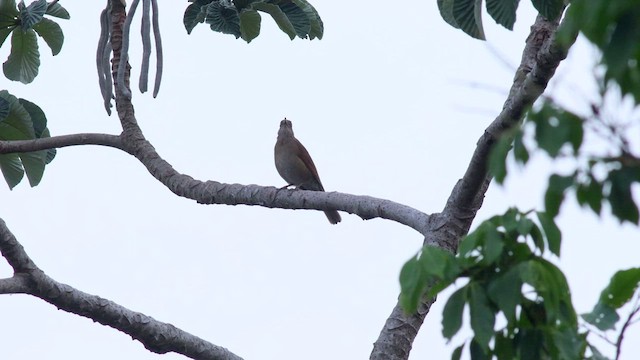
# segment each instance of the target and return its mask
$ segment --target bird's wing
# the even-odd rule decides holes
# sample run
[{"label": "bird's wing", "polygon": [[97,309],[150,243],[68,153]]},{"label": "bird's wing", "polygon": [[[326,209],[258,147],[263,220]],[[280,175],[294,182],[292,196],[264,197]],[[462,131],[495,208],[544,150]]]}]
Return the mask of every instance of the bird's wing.
[{"label": "bird's wing", "polygon": [[298,157],[311,172],[314,178],[320,186],[320,189],[308,189],[311,190],[320,191],[324,191],[324,189],[318,174],[318,172],[312,159],[305,147],[295,138],[299,152],[297,153],[302,155]]}]

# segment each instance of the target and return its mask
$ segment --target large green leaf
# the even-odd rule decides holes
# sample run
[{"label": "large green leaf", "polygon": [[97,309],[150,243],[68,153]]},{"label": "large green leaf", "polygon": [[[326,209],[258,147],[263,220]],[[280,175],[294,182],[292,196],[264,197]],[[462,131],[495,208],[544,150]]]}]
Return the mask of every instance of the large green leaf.
[{"label": "large green leaf", "polygon": [[311,22],[309,18],[305,12],[299,6],[292,2],[286,3],[286,2],[278,5],[282,11],[286,16],[289,20],[293,26],[297,36],[304,39],[306,38],[311,30]]},{"label": "large green leaf", "polygon": [[318,13],[314,7],[309,3],[305,0],[293,0],[294,3],[304,11],[308,18],[310,22],[310,27],[309,36],[310,40],[317,38],[322,40],[324,30],[324,26],[322,21]]},{"label": "large green leaf", "polygon": [[1,97],[0,98],[0,122],[2,122],[9,114],[10,109],[10,105],[8,101]]},{"label": "large green leaf", "polygon": [[510,30],[513,30],[513,26],[516,20],[516,11],[520,0],[486,0],[486,6],[488,14],[499,24]]},{"label": "large green leaf", "polygon": [[445,338],[450,339],[461,329],[464,308],[467,298],[467,292],[468,288],[465,286],[453,293],[448,300],[444,307],[442,319],[442,327],[443,325],[442,333]]},{"label": "large green leaf", "polygon": [[30,184],[33,187],[38,185],[41,181],[46,163],[47,155],[46,149],[41,151],[32,152],[26,153],[20,153],[19,156],[22,162],[22,165],[25,171]]},{"label": "large green leaf", "polygon": [[70,16],[68,12],[65,8],[61,6],[59,2],[57,2],[54,4],[49,3],[48,7],[46,11],[46,14],[54,17],[65,19],[70,19]]},{"label": "large green leaf", "polygon": [[426,278],[421,265],[416,257],[414,257],[407,261],[401,270],[400,275],[400,282],[401,288],[400,303],[405,312],[412,314],[417,310],[422,295],[426,287]]},{"label": "large green leaf", "polygon": [[33,26],[33,28],[37,33],[38,35],[42,37],[50,48],[54,56],[58,54],[62,47],[64,40],[64,36],[62,30],[58,24],[48,19],[44,18],[42,20]]},{"label": "large green leaf", "polygon": [[442,18],[449,24],[453,27],[459,29],[460,27],[454,17],[453,12],[453,5],[455,0],[437,0],[437,4]]},{"label": "large green leaf", "polygon": [[482,347],[486,350],[494,333],[495,314],[489,306],[487,296],[483,287],[476,283],[469,283],[469,296],[470,318],[471,327],[474,332],[474,337]]},{"label": "large green leaf", "polygon": [[640,284],[640,268],[633,268],[619,271],[611,278],[609,285],[603,291],[600,296],[600,302],[617,309],[624,305],[630,300]]},{"label": "large green leaf", "polygon": [[47,127],[47,121],[46,116],[40,107],[33,103],[27,100],[23,99],[18,99],[19,104],[23,107],[28,114],[32,124],[34,132],[34,136],[37,138],[44,137],[48,136],[42,136]]},{"label": "large green leaf", "polygon": [[16,97],[10,94],[5,89],[0,92],[0,97],[7,101],[9,104],[9,113],[1,123],[0,121],[0,139],[5,140],[26,140],[35,138],[34,126],[28,111],[21,105]]},{"label": "large green leaf", "polygon": [[634,224],[638,224],[640,215],[637,204],[635,203],[631,189],[632,185],[636,182],[640,182],[640,168],[636,167],[623,167],[623,168],[611,171],[608,178],[611,185],[610,192],[608,198],[613,214],[621,221],[628,221]]},{"label": "large green leaf", "polygon": [[599,329],[605,331],[610,330],[615,328],[615,324],[620,320],[620,318],[615,309],[608,305],[598,302],[594,308],[590,313],[582,314],[582,318],[589,323],[595,326]]},{"label": "large green leaf", "polygon": [[36,33],[31,29],[24,31],[17,29],[12,34],[12,45],[11,52],[7,60],[3,65],[3,70],[5,75],[8,79],[21,82],[25,84],[31,83],[37,75],[40,62]]},{"label": "large green leaf", "polygon": [[295,28],[288,18],[284,13],[277,5],[266,3],[261,2],[257,2],[252,4],[253,9],[267,13],[272,17],[280,29],[287,34],[292,41],[295,38],[296,34]]},{"label": "large green leaf", "polygon": [[237,39],[241,36],[239,15],[236,9],[232,4],[225,1],[226,2],[212,2],[207,7],[207,12],[205,22],[209,24],[212,30],[219,32],[234,35]]},{"label": "large green leaf", "polygon": [[516,307],[521,301],[521,297],[522,281],[520,280],[519,267],[513,267],[505,273],[493,279],[490,283],[487,290],[488,296],[499,308],[502,311],[509,322],[514,321],[516,316]]},{"label": "large green leaf", "polygon": [[0,45],[1,47],[8,36],[19,24],[18,18],[19,12],[16,7],[15,0],[0,0]]},{"label": "large green leaf", "polygon": [[22,179],[24,175],[24,170],[23,170],[21,161],[18,154],[0,154],[0,168],[7,183],[10,189],[13,189]]},{"label": "large green leaf", "polygon": [[199,23],[203,23],[205,20],[207,12],[207,5],[213,0],[197,0],[187,7],[184,14],[183,22],[188,34],[190,34],[193,29]]},{"label": "large green leaf", "polygon": [[557,225],[552,217],[547,214],[543,212],[537,212],[538,218],[546,236],[549,247],[552,253],[558,256],[560,255],[561,237],[561,232]]},{"label": "large green leaf", "polygon": [[28,6],[24,6],[24,2],[20,2],[19,6],[20,12],[21,26],[25,31],[31,29],[34,25],[42,20],[45,13],[47,9],[48,5],[45,0],[38,0],[33,2]]},{"label": "large green leaf", "polygon": [[482,0],[455,0],[454,2],[452,11],[455,21],[464,32],[473,37],[481,40],[485,40],[485,36],[483,28],[481,16],[482,8]]},{"label": "large green leaf", "polygon": [[547,214],[553,218],[558,215],[560,207],[564,199],[564,193],[566,189],[572,186],[574,182],[573,176],[561,176],[554,173],[549,179],[549,183],[545,195],[545,209]]},{"label": "large green leaf", "polygon": [[[6,117],[0,123],[0,139],[5,140],[20,140],[49,137],[49,131],[46,127],[47,120],[43,111],[35,104],[23,99],[19,99],[5,91],[0,91],[0,99],[9,106],[9,111]],[[0,156],[0,167],[7,183],[11,189],[20,182],[26,172],[29,182],[32,187],[38,185],[42,178],[44,171],[45,165],[50,162],[55,157],[56,153],[55,149],[34,152],[14,154],[8,154]]]},{"label": "large green leaf", "polygon": [[259,35],[261,26],[261,17],[256,10],[244,10],[239,14],[241,36],[243,40],[247,41],[249,43],[255,38]]}]

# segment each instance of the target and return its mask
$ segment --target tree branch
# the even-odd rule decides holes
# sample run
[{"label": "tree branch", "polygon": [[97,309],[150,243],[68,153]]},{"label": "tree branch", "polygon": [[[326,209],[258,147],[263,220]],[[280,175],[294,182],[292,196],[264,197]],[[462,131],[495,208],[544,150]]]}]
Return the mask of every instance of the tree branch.
[{"label": "tree branch", "polygon": [[[518,69],[511,89],[502,111],[488,127],[480,138],[465,174],[454,187],[442,213],[433,215],[429,222],[433,225],[426,233],[425,245],[434,245],[455,253],[459,242],[468,232],[472,222],[481,206],[486,192],[492,179],[487,169],[488,159],[492,146],[504,132],[520,125],[526,111],[543,92],[560,62],[566,58],[568,49],[561,46],[555,38],[555,33],[558,27],[558,21],[550,21],[541,16],[538,16],[527,39],[521,63]],[[406,315],[397,303],[374,345],[370,359],[407,359],[414,340],[432,304],[436,300],[424,298],[416,314]]]},{"label": "tree branch", "polygon": [[144,314],[130,310],[109,300],[83,292],[65,284],[57,282],[48,276],[35,265],[21,245],[7,227],[4,221],[0,218],[0,252],[14,269],[14,277],[7,279],[0,279],[0,294],[17,293],[29,294],[40,298],[62,310],[89,318],[102,324],[117,329],[139,341],[150,351],[160,354],[175,352],[196,359],[225,360],[241,360],[241,358],[223,347],[217,346],[175,327],[170,324],[158,321]]},{"label": "tree branch", "polygon": [[17,153],[29,152],[70,146],[83,145],[98,145],[112,147],[128,152],[128,151],[123,145],[120,136],[107,134],[91,133],[81,133],[79,134],[73,134],[27,140],[0,140],[0,154]]}]

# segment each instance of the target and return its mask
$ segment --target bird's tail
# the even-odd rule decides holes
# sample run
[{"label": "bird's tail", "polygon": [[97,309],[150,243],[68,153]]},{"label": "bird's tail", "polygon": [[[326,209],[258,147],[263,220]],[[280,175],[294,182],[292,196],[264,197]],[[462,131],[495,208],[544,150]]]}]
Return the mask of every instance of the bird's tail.
[{"label": "bird's tail", "polygon": [[328,219],[331,224],[336,224],[340,222],[341,221],[341,217],[338,211],[334,210],[326,210],[328,211],[324,211],[324,212]]}]

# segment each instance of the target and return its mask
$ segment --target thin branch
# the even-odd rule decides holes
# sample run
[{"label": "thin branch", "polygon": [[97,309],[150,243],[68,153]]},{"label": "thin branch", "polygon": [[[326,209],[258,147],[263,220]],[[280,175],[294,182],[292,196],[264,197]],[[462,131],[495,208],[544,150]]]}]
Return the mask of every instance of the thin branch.
[{"label": "thin branch", "polygon": [[622,347],[622,343],[624,338],[625,332],[628,328],[631,325],[635,322],[633,318],[640,312],[640,294],[638,294],[634,302],[632,309],[633,309],[627,318],[623,326],[620,331],[620,333],[616,342],[616,360],[620,359]]},{"label": "thin branch", "polygon": [[107,134],[93,133],[81,133],[28,140],[0,140],[0,154],[17,153],[29,152],[70,146],[83,145],[97,145],[111,147],[119,149],[128,152],[121,140],[120,136]]},{"label": "thin branch", "polygon": [[15,293],[21,293],[33,295],[65,311],[89,318],[104,325],[109,326],[129,335],[140,342],[150,351],[160,354],[175,352],[196,359],[225,360],[241,360],[241,358],[223,347],[217,346],[175,327],[170,324],[158,321],[144,314],[130,310],[109,300],[83,292],[65,284],[56,281],[48,276],[35,265],[21,245],[7,227],[4,221],[0,218],[0,252],[14,269],[14,278],[0,279],[0,294]]},{"label": "thin branch", "polygon": [[[426,234],[425,244],[438,246],[453,253],[457,251],[459,241],[467,234],[472,222],[481,206],[486,192],[492,179],[488,171],[488,158],[492,147],[500,136],[507,130],[520,125],[525,112],[542,93],[561,61],[566,58],[568,49],[557,44],[554,34],[558,26],[558,21],[548,21],[543,16],[538,16],[527,39],[521,63],[516,73],[515,79],[502,111],[489,126],[479,140],[466,172],[454,187],[443,212],[430,218],[431,226]],[[406,315],[401,309],[400,304],[396,305],[386,322],[372,351],[369,359],[407,359],[416,335],[434,300],[424,298],[417,314]]]}]

